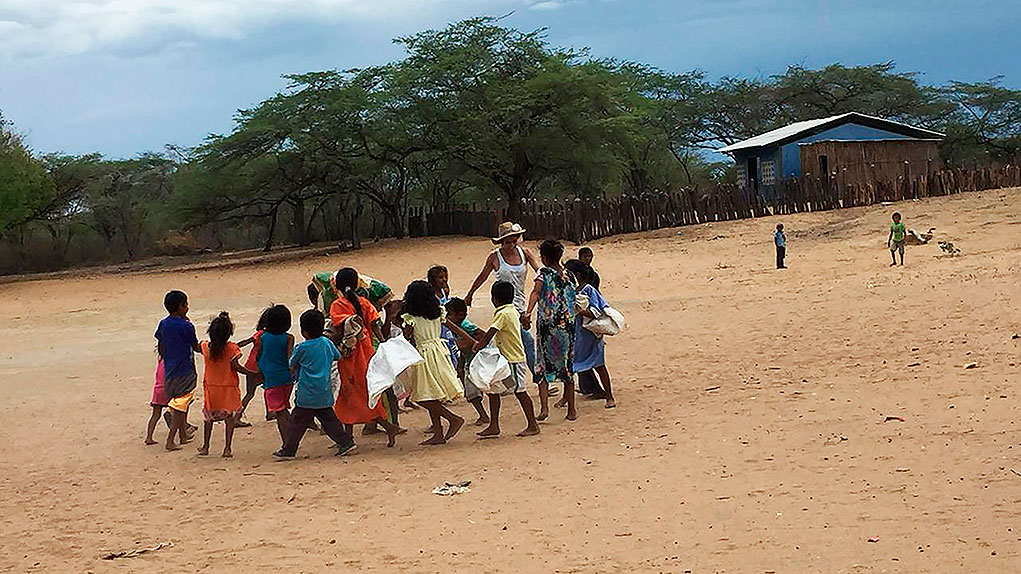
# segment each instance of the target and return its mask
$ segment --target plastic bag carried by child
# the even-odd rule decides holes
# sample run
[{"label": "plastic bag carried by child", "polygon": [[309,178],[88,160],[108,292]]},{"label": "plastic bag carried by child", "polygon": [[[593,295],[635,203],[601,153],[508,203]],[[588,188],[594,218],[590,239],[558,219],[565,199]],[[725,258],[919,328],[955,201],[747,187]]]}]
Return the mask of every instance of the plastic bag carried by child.
[{"label": "plastic bag carried by child", "polygon": [[468,373],[469,380],[483,393],[487,393],[493,388],[494,384],[510,378],[512,374],[509,362],[495,346],[488,346],[476,353],[469,366]]},{"label": "plastic bag carried by child", "polygon": [[370,360],[367,371],[368,407],[375,408],[382,394],[397,383],[397,378],[410,367],[423,363],[424,359],[415,347],[402,336],[398,336],[381,343]]},{"label": "plastic bag carried by child", "polygon": [[577,311],[582,311],[588,309],[592,311],[596,318],[586,317],[582,317],[582,327],[594,334],[600,337],[605,336],[614,336],[627,329],[627,323],[624,315],[614,308],[609,306],[604,307],[602,311],[594,308],[590,308],[589,298],[583,294],[577,294],[575,305]]}]

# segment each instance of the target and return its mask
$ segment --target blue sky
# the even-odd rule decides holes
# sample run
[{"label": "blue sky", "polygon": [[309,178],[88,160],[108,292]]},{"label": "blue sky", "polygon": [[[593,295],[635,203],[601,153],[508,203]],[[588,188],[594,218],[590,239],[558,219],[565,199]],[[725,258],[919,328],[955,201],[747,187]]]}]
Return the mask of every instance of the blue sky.
[{"label": "blue sky", "polygon": [[476,15],[510,15],[504,22],[525,31],[547,26],[551,43],[590,48],[593,55],[642,61],[673,72],[701,69],[711,76],[766,76],[783,71],[790,63],[816,67],[837,61],[850,65],[895,60],[900,70],[922,72],[924,82],[977,81],[1003,74],[1005,86],[1021,88],[1021,4],[1016,0],[962,1],[868,0],[778,2],[761,0],[77,0],[0,0],[0,109],[37,152],[102,153],[114,157],[128,157],[172,143],[187,146],[200,143],[207,134],[230,131],[235,110],[254,105],[285,87],[280,74],[384,63],[402,56],[391,38]]}]

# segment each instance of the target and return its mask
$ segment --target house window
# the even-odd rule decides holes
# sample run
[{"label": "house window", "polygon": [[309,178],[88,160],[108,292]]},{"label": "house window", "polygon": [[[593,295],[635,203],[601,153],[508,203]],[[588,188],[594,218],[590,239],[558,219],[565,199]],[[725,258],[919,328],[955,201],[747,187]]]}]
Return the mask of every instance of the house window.
[{"label": "house window", "polygon": [[740,185],[745,185],[748,183],[747,176],[747,170],[743,164],[738,163],[736,166],[736,178]]},{"label": "house window", "polygon": [[776,182],[776,165],[775,161],[762,161],[760,165],[762,176],[762,185],[774,185]]}]

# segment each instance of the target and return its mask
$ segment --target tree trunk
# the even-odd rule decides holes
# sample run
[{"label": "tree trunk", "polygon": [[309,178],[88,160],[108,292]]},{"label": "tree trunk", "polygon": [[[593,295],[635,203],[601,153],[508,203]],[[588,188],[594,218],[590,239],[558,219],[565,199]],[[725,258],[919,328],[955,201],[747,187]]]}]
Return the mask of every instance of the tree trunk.
[{"label": "tree trunk", "polygon": [[296,244],[300,246],[305,246],[309,244],[308,235],[306,231],[305,218],[305,211],[304,200],[300,199],[294,199],[290,203],[292,211],[292,218],[293,238]]},{"label": "tree trunk", "polygon": [[269,252],[271,248],[274,235],[277,224],[277,209],[278,208],[274,207],[270,215],[270,224],[266,240],[263,249],[264,252]]}]

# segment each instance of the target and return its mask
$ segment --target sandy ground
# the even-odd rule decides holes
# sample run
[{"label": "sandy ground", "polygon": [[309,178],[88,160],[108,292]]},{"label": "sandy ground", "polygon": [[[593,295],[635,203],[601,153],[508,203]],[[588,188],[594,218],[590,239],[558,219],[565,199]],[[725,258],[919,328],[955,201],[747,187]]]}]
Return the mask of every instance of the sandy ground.
[{"label": "sandy ground", "polygon": [[[264,304],[279,301],[301,311],[308,272],[351,265],[400,287],[438,261],[449,265],[454,289],[463,294],[489,247],[484,240],[446,239],[387,243],[352,254],[241,268],[28,282],[0,286],[0,421],[0,572],[190,572],[196,571],[381,572],[1015,572],[1020,571],[1021,436],[1017,391],[1021,324],[1021,190],[1007,190],[863,209],[784,217],[790,240],[789,271],[772,270],[771,230],[779,219],[730,222],[612,238],[593,245],[607,298],[628,315],[632,329],[607,347],[620,407],[611,411],[585,401],[574,424],[555,412],[539,437],[479,442],[468,429],[443,448],[418,447],[427,418],[418,411],[401,421],[413,431],[389,451],[378,437],[360,438],[360,454],[343,460],[329,456],[326,437],[308,435],[298,462],[274,463],[269,454],[279,445],[273,425],[261,420],[235,437],[235,459],[199,458],[192,446],[175,454],[142,445],[154,364],[152,331],[162,315],[161,296],[169,288],[186,289],[200,330],[219,309],[230,310],[244,337]],[[903,211],[909,228],[932,228],[964,250],[959,258],[942,258],[936,245],[909,247],[906,268],[890,268],[884,246],[890,211]],[[174,545],[139,557],[104,562],[101,554],[162,543]],[[471,493],[439,497],[430,490],[452,480],[472,480]],[[505,402],[507,431],[524,424],[514,404]],[[472,318],[486,325],[492,308],[478,304]],[[222,429],[216,427],[212,449],[222,448]]]}]

